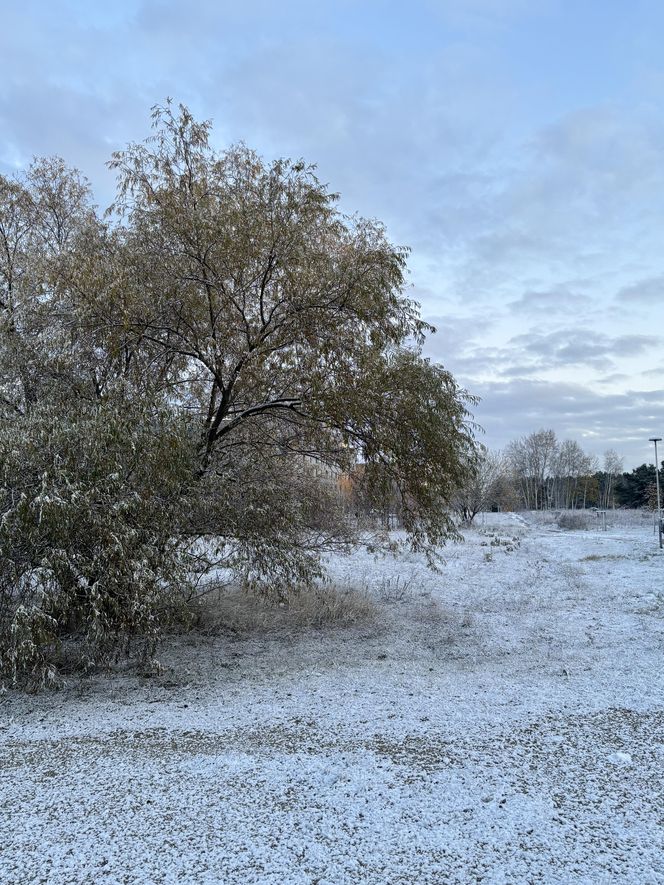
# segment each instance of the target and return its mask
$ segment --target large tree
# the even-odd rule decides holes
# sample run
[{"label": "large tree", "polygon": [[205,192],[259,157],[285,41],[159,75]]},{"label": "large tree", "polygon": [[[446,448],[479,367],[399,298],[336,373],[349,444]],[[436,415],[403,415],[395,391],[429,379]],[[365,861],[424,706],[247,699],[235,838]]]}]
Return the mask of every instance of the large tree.
[{"label": "large tree", "polygon": [[[430,329],[406,294],[406,250],[392,245],[380,223],[341,214],[335,197],[303,162],[265,161],[242,144],[219,153],[210,144],[210,126],[169,105],[154,110],[152,137],[115,155],[111,163],[118,175],[118,200],[104,217],[94,210],[86,182],[58,160],[37,162],[21,180],[0,179],[0,448],[5,450],[0,547],[23,537],[22,557],[5,570],[0,632],[10,637],[18,610],[22,637],[30,635],[30,617],[51,643],[63,625],[57,618],[127,631],[151,621],[160,587],[171,587],[197,536],[215,536],[225,564],[244,580],[282,589],[305,585],[320,571],[320,552],[353,543],[355,527],[349,508],[339,506],[334,477],[344,472],[362,483],[361,495],[377,510],[396,499],[411,546],[435,561],[439,544],[456,534],[447,504],[475,466],[476,446],[468,408],[473,400],[445,369],[422,358],[421,345]],[[150,606],[138,606],[142,583]],[[106,532],[109,513],[118,528]]]},{"label": "large tree", "polygon": [[[175,113],[169,105],[154,110],[154,137],[115,155],[112,164],[119,176],[119,195],[115,208],[124,220],[121,264],[136,288],[129,306],[123,301],[123,328],[165,368],[170,400],[191,412],[199,426],[199,470],[242,484],[255,463],[297,455],[320,460],[342,471],[357,457],[369,467],[361,473],[374,495],[396,486],[413,545],[431,550],[454,531],[445,506],[476,450],[467,408],[471,399],[448,372],[422,358],[419,348],[430,327],[420,319],[417,305],[405,295],[406,250],[391,245],[381,224],[340,214],[336,196],[319,182],[312,167],[284,160],[267,163],[243,145],[218,153],[210,146],[210,124],[196,122],[184,107]],[[291,479],[279,484],[279,470],[270,482],[281,496],[289,494]]]}]

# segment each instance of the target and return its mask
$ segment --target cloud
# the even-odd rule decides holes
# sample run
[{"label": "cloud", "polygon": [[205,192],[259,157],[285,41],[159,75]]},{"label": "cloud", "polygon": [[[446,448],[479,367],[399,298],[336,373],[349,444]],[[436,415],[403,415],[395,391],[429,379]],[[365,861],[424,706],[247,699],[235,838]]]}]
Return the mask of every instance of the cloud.
[{"label": "cloud", "polygon": [[[488,293],[508,284],[513,289],[548,292],[560,287],[562,281],[576,275],[592,280],[611,271],[634,277],[635,272],[660,269],[659,238],[663,217],[664,169],[661,158],[664,147],[664,126],[659,112],[612,102],[573,110],[544,125],[516,145],[495,139],[485,170],[491,180],[486,184],[482,200],[475,199],[467,211],[478,219],[463,241],[464,267],[457,258],[459,285],[466,297]],[[538,280],[537,285],[525,285],[528,279]],[[602,302],[611,295],[598,293]]]},{"label": "cloud", "polygon": [[544,369],[559,366],[593,366],[599,368],[607,368],[612,366],[615,358],[637,356],[658,345],[661,339],[657,336],[638,334],[611,336],[586,328],[563,329],[547,333],[532,330],[526,334],[515,336],[510,340],[510,345],[533,358],[532,368]]},{"label": "cloud", "polygon": [[480,315],[470,314],[426,314],[426,320],[436,328],[435,334],[428,339],[428,346],[434,350],[440,346],[456,353],[462,352],[475,343],[479,339],[483,339],[496,320],[496,314],[489,312]]},{"label": "cloud", "polygon": [[661,416],[664,410],[664,391],[649,391],[631,390],[624,393],[599,394],[584,385],[521,379],[514,381],[495,381],[476,385],[472,391],[483,398],[474,415],[486,432],[485,442],[492,448],[503,448],[512,440],[542,427],[549,427],[555,430],[559,437],[575,439],[588,451],[598,455],[611,446],[626,455],[626,462],[635,465],[649,459],[648,437],[661,428]]},{"label": "cloud", "polygon": [[664,303],[664,274],[658,276],[642,279],[628,285],[622,287],[618,292],[616,297],[618,301],[629,303],[660,304]]},{"label": "cloud", "polygon": [[592,307],[594,303],[592,298],[561,286],[547,291],[526,291],[519,298],[509,302],[507,306],[511,312],[518,314],[524,313],[542,315],[567,314],[571,311],[583,311]]},{"label": "cloud", "polygon": [[660,380],[664,379],[664,363],[660,363],[660,364],[654,367],[644,370],[639,373],[642,377],[652,377],[656,378]]},{"label": "cloud", "polygon": [[503,348],[484,343],[491,338],[491,332],[501,316],[498,312],[488,311],[482,314],[458,315],[453,314],[426,316],[427,321],[433,324],[436,329],[436,333],[427,337],[424,348],[424,355],[444,365],[467,385],[472,385],[475,378],[486,374],[495,375],[509,355]]},{"label": "cloud", "polygon": [[[597,379],[596,383],[603,385],[614,385],[619,382],[624,382],[629,380],[630,376],[625,373],[616,372],[602,377]],[[641,373],[644,375],[647,373]]]}]

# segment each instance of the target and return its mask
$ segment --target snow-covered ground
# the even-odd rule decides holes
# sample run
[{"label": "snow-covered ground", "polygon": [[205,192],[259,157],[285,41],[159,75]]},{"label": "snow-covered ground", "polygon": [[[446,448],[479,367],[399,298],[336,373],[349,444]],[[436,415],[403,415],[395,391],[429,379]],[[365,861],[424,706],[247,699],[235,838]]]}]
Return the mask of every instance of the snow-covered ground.
[{"label": "snow-covered ground", "polygon": [[242,638],[216,635],[173,637],[162,652],[165,674],[148,681],[130,673],[72,683],[61,692],[33,696],[7,695],[0,706],[0,877],[1,883],[458,883],[664,883],[664,562],[647,521],[613,522],[607,531],[562,532],[527,517],[486,516],[462,545],[452,547],[443,574],[431,574],[417,556],[375,560],[365,553],[331,563],[341,584],[369,585],[378,600],[379,617],[351,628],[260,631]]}]

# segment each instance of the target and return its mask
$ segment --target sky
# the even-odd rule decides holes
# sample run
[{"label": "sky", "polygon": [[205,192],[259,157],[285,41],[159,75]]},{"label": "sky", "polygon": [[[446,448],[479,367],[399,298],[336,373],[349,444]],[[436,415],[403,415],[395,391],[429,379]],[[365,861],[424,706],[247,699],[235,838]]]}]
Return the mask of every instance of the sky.
[{"label": "sky", "polygon": [[88,175],[101,207],[112,201],[115,180],[105,165],[112,151],[149,136],[149,109],[169,96],[214,123],[213,142],[221,149],[241,139],[267,157],[290,156],[317,163],[319,177],[341,196],[341,209],[384,221],[392,242],[411,247],[409,291],[436,330],[424,352],[453,372],[460,384],[482,399],[474,410],[484,443],[495,450],[539,428],[551,428],[599,457],[610,447],[624,456],[626,469],[654,458],[649,437],[664,435],[664,5],[657,0],[412,0],[408,4],[379,0],[187,0],[21,0],[0,0],[0,173],[19,171],[35,156],[59,155]]}]

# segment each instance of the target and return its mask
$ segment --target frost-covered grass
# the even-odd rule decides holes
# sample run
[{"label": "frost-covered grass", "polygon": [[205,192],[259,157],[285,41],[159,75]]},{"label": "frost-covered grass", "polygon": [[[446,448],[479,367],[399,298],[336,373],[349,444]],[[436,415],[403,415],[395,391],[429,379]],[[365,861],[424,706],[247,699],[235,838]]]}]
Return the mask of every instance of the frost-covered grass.
[{"label": "frost-covered grass", "polygon": [[195,627],[202,633],[227,633],[243,636],[258,634],[265,636],[276,631],[282,634],[303,628],[345,626],[373,620],[378,614],[378,601],[374,592],[367,585],[361,586],[348,582],[321,581],[314,589],[296,593],[288,600],[266,598],[258,593],[248,593],[234,584],[222,584],[217,588],[209,588],[205,594],[191,600],[190,607]]},{"label": "frost-covered grass", "polygon": [[376,883],[663,883],[664,677],[661,664],[664,639],[663,560],[646,519],[568,533],[539,523],[529,515],[486,515],[467,534],[467,543],[450,547],[442,574],[432,574],[417,555],[377,560],[363,552],[329,563],[336,586],[360,588],[370,599],[371,616],[349,624],[283,618],[278,630],[267,624],[231,634],[215,630],[170,637],[155,677],[141,679],[133,672],[72,683],[62,692],[30,697],[11,694],[2,702],[0,734],[0,881],[15,883]]},{"label": "frost-covered grass", "polygon": [[[559,524],[560,518],[571,517],[585,523],[585,527],[591,530],[603,528],[603,519],[600,511],[591,509],[578,509],[570,510],[551,509],[542,511],[529,511],[523,514],[528,521],[544,527]],[[622,509],[618,508],[605,510],[605,518],[607,530],[612,527],[619,528],[640,528],[650,526],[652,530],[655,518],[653,511],[645,509]]]}]

